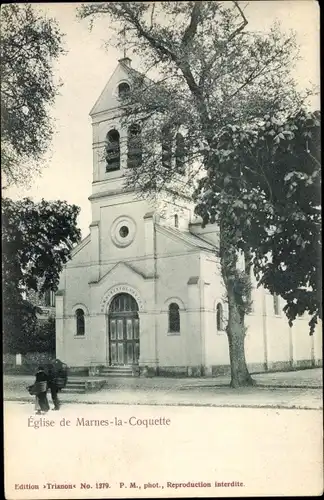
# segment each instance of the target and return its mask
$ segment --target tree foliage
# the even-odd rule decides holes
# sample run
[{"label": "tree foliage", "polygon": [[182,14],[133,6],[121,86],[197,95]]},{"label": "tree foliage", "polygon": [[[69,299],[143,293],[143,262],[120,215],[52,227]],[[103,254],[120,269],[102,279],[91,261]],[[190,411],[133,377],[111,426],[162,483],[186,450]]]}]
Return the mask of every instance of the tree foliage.
[{"label": "tree foliage", "polygon": [[28,315],[23,316],[21,306],[18,308],[18,314],[21,321],[18,326],[18,322],[11,323],[10,335],[5,336],[4,341],[4,351],[10,353],[18,353],[23,354],[37,352],[55,353],[55,318],[51,317],[44,321],[37,319],[37,317]]},{"label": "tree foliage", "polygon": [[321,240],[320,143],[320,112],[308,112],[301,110],[295,115],[284,119],[268,115],[254,127],[243,129],[229,125],[224,130],[207,175],[200,181],[196,193],[197,206],[195,211],[203,217],[204,224],[217,220],[221,214],[226,213],[227,222],[232,228],[231,240],[244,251],[248,250],[253,253],[252,263],[260,283],[272,293],[280,295],[286,302],[284,309],[291,325],[296,317],[307,313],[311,315],[310,326],[312,333],[319,317],[322,317],[320,271]]},{"label": "tree foliage", "polygon": [[31,4],[8,3],[2,6],[1,12],[1,138],[2,169],[7,185],[27,182],[32,174],[40,171],[41,167],[40,161],[47,149],[53,133],[53,129],[49,111],[57,93],[58,87],[54,77],[53,63],[63,52],[61,43],[62,35],[55,20],[42,17]]},{"label": "tree foliage", "polygon": [[[304,272],[304,281],[293,275],[293,265],[289,269],[286,288],[280,281],[285,281],[285,275],[278,272],[280,251],[284,251],[285,261],[295,241],[293,230],[289,229],[278,243],[278,253],[274,255],[272,265],[265,266],[264,259],[273,248],[267,228],[279,227],[278,219],[284,216],[288,189],[291,196],[289,203],[304,203],[300,196],[299,174],[284,179],[282,167],[287,175],[293,171],[292,164],[284,168],[286,155],[293,162],[293,154],[285,154],[288,137],[280,127],[295,120],[311,90],[306,90],[303,94],[298,92],[291,71],[298,56],[295,34],[282,32],[279,25],[274,25],[266,34],[249,30],[248,20],[239,2],[198,2],[121,2],[84,4],[79,10],[79,17],[93,19],[108,15],[119,36],[116,41],[112,38],[108,41],[120,47],[126,43],[127,49],[140,57],[143,70],[141,74],[132,69],[133,81],[131,92],[124,100],[122,115],[125,126],[135,122],[141,123],[143,148],[142,161],[127,171],[127,184],[146,194],[155,194],[164,190],[195,192],[198,213],[203,217],[204,223],[217,221],[220,227],[220,244],[219,253],[223,278],[227,293],[229,309],[228,333],[232,373],[232,385],[244,385],[252,383],[246,367],[244,351],[244,316],[249,311],[248,278],[237,271],[237,249],[241,248],[249,258],[247,269],[250,265],[252,249],[255,269],[265,286],[279,294],[283,291],[290,304],[286,310],[291,320],[302,311],[314,312],[316,307],[311,296],[303,292],[302,300],[300,290],[310,284],[310,276],[317,267],[313,258],[316,251],[311,252],[310,273]],[[178,161],[175,135],[180,132],[183,136],[182,161]],[[290,142],[297,154],[300,148],[296,133],[296,140]],[[317,175],[301,168],[302,172],[315,179]],[[254,155],[256,150],[262,159],[261,165]],[[260,141],[260,146],[251,152],[256,142]],[[273,120],[277,121],[278,128],[273,128]],[[262,149],[263,141],[270,149]],[[299,229],[306,239],[306,230]],[[269,216],[272,209],[277,216]],[[252,217],[256,217],[252,231]],[[262,173],[266,163],[267,174]],[[265,229],[257,233],[264,223]],[[183,164],[187,170],[183,176]],[[297,299],[299,307],[293,306]],[[287,211],[292,215],[292,206]],[[270,189],[267,181],[271,178]]]},{"label": "tree foliage", "polygon": [[[248,22],[237,2],[114,2],[108,3],[84,4],[79,11],[80,17],[108,16],[115,22],[109,27],[125,31],[127,48],[140,57],[143,70],[141,74],[133,70],[134,85],[124,108],[125,122],[141,121],[143,129],[144,160],[140,168],[129,170],[129,183],[143,191],[161,190],[171,183],[178,168],[174,162],[171,168],[161,168],[160,156],[161,129],[171,130],[174,135],[181,127],[186,138],[186,163],[190,180],[195,180],[195,176],[206,164],[209,152],[217,149],[219,136],[228,124],[240,126],[247,123],[253,123],[268,112],[285,109],[298,110],[303,99],[296,91],[290,70],[299,55],[294,33],[283,34],[276,24],[268,33],[257,33],[247,30]],[[116,43],[119,48],[125,43],[120,35]]]},{"label": "tree foliage", "polygon": [[6,345],[10,346],[10,337],[16,339],[26,331],[33,331],[36,327],[36,321],[37,307],[24,298],[24,294],[30,290],[43,294],[48,290],[56,291],[59,281],[59,276],[63,266],[70,257],[72,248],[80,239],[80,231],[77,227],[77,216],[80,208],[62,201],[42,201],[37,203],[27,198],[15,202],[5,197],[2,201],[3,259],[2,264],[3,278],[4,334],[7,338]]},{"label": "tree foliage", "polygon": [[28,348],[29,352],[45,352],[54,353],[56,348],[55,325],[55,317],[49,317],[47,321],[42,321],[38,320],[37,325],[34,336],[29,336],[29,344]]}]

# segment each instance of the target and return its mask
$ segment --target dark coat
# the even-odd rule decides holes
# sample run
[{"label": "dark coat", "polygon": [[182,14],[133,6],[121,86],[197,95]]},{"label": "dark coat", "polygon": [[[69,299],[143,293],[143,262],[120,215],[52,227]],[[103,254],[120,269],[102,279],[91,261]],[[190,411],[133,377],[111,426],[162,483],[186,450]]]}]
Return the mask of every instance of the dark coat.
[{"label": "dark coat", "polygon": [[35,376],[35,380],[34,389],[36,394],[40,394],[45,393],[46,395],[47,389],[47,385],[48,379],[47,375],[44,370],[38,370]]},{"label": "dark coat", "polygon": [[36,378],[35,382],[40,382],[47,381],[48,379],[48,377],[44,370],[38,370],[36,374]]},{"label": "dark coat", "polygon": [[49,364],[47,367],[48,385],[50,389],[59,390],[66,386],[67,380],[67,367],[57,359],[54,364]]}]

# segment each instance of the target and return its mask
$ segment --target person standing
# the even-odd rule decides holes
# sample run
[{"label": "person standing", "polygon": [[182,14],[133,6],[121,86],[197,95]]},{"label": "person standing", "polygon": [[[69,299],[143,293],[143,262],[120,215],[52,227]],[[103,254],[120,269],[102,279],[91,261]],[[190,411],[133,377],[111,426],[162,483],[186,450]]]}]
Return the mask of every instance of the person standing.
[{"label": "person standing", "polygon": [[60,402],[58,396],[58,392],[66,386],[67,380],[67,368],[65,364],[57,359],[48,365],[48,386],[50,390],[53,404],[54,404],[54,410],[59,410],[60,406]]},{"label": "person standing", "polygon": [[52,401],[54,405],[53,411],[54,410],[59,410],[60,406],[60,401],[59,403],[58,395],[59,389],[57,383],[57,376],[55,368],[53,364],[49,364],[47,374],[48,372],[48,388],[50,389]]},{"label": "person standing", "polygon": [[49,409],[49,405],[47,397],[47,386],[48,378],[42,366],[39,366],[35,376],[35,381],[34,388],[36,401],[35,406],[36,413],[39,414],[46,413]]}]

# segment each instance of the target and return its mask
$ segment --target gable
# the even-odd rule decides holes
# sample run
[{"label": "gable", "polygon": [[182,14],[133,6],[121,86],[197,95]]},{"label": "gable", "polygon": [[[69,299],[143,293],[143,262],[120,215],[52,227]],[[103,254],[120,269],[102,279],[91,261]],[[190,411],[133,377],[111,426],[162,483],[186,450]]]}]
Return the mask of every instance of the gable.
[{"label": "gable", "polygon": [[86,263],[90,261],[90,244],[91,238],[90,234],[85,238],[72,250],[71,255],[71,259],[68,261],[67,266],[72,265]]},{"label": "gable", "polygon": [[132,264],[129,264],[125,262],[120,261],[109,268],[96,284],[102,284],[107,280],[112,281],[117,280],[117,281],[130,279],[131,277],[143,280],[152,278],[152,276],[147,275],[142,272],[138,269]]},{"label": "gable", "polygon": [[96,114],[104,112],[117,107],[120,105],[120,101],[118,98],[118,84],[122,82],[126,82],[130,83],[131,79],[129,70],[127,66],[119,62],[116,68],[103,90],[90,112],[90,116],[96,115]]}]

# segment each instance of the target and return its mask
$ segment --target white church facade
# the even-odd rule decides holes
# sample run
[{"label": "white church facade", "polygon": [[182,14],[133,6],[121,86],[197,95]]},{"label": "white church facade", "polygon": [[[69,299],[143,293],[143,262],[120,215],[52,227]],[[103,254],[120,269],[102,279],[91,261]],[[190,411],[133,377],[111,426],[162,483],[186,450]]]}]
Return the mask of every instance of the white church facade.
[{"label": "white church facade", "polygon": [[[133,191],[124,187],[124,175],[129,156],[127,152],[127,134],[118,118],[119,94],[132,84],[132,71],[129,58],[121,60],[91,112],[93,132],[93,173],[92,192],[89,198],[92,210],[90,233],[73,251],[71,260],[65,265],[56,297],[56,356],[76,370],[92,366],[105,367],[130,367],[134,374],[177,375],[194,376],[223,374],[229,371],[229,357],[227,337],[225,330],[227,310],[218,259],[215,252],[218,239],[217,225],[210,225],[203,229],[187,200],[167,201],[168,212],[159,213],[159,205],[140,197]],[[253,309],[247,317],[246,358],[251,372],[302,366],[317,366],[320,362],[322,350],[320,331],[311,337],[308,333],[308,319],[300,318],[291,329],[283,312],[280,299],[255,286],[252,293]],[[103,153],[107,148],[112,147],[107,161]]]}]

